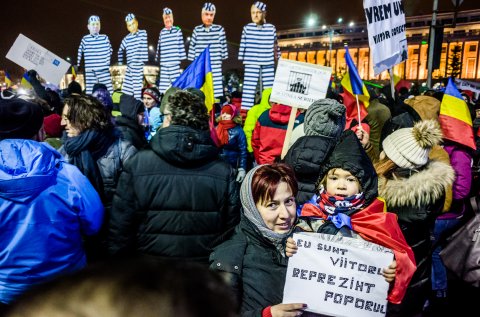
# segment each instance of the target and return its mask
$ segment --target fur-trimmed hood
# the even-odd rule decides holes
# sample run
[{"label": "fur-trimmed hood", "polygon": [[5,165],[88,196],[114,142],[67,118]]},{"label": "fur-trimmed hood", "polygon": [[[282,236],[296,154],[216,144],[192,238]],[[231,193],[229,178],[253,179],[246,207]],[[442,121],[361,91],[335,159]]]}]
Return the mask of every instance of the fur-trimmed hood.
[{"label": "fur-trimmed hood", "polygon": [[447,187],[452,185],[455,178],[455,174],[453,168],[448,164],[436,160],[432,160],[420,171],[413,174],[408,178],[396,178],[388,180],[384,177],[379,175],[378,183],[379,187],[379,196],[385,199],[388,207],[391,208],[407,206],[419,207],[423,205],[431,204],[435,202],[443,196]]}]

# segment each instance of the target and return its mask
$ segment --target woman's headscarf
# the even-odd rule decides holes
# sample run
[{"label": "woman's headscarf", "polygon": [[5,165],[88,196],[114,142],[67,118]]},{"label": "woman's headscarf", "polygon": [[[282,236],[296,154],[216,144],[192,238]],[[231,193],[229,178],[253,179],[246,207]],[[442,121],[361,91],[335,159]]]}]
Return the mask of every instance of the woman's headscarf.
[{"label": "woman's headscarf", "polygon": [[283,240],[289,236],[290,232],[284,233],[277,233],[267,227],[253,199],[252,190],[252,180],[255,173],[262,165],[258,165],[250,170],[246,175],[245,179],[242,183],[240,191],[240,197],[243,209],[243,212],[247,219],[251,221],[260,232],[263,236],[272,242],[282,255],[284,254],[283,249],[284,251]]}]

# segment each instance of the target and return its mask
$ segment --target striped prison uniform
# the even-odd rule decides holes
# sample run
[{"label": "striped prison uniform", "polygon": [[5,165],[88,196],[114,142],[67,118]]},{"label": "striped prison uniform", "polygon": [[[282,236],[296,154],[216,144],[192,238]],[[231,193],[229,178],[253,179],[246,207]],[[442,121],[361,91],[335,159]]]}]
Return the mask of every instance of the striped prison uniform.
[{"label": "striped prison uniform", "polygon": [[204,25],[195,26],[190,42],[188,56],[188,60],[192,61],[201,54],[206,47],[210,44],[210,51],[212,74],[214,86],[214,96],[217,98],[222,97],[224,93],[223,89],[222,68],[222,60],[228,59],[228,54],[227,47],[225,29],[220,25],[212,24],[210,28],[207,29]]},{"label": "striped prison uniform", "polygon": [[173,27],[169,29],[165,28],[160,31],[155,60],[160,66],[160,78],[158,90],[162,93],[164,93],[180,74],[180,61],[186,59],[186,55],[182,30],[178,27]]},{"label": "striped prison uniform", "polygon": [[110,94],[113,94],[112,80],[109,68],[111,60],[112,48],[111,44],[107,35],[101,34],[94,35],[90,34],[83,37],[78,48],[77,59],[77,65],[79,68],[83,54],[84,61],[86,93],[91,95],[94,84],[101,83],[106,85]]},{"label": "striped prison uniform", "polygon": [[124,51],[126,51],[127,68],[121,91],[126,94],[133,95],[136,99],[141,100],[141,92],[143,85],[143,79],[144,71],[143,69],[144,63],[148,61],[148,55],[147,32],[144,30],[139,30],[134,34],[130,33],[123,38],[118,53],[118,60],[119,64],[123,64],[123,59]]},{"label": "striped prison uniform", "polygon": [[273,87],[274,73],[275,58],[280,58],[280,50],[277,42],[276,27],[272,24],[268,23],[258,26],[253,22],[244,26],[242,33],[239,52],[239,60],[242,60],[245,66],[242,99],[242,109],[249,110],[254,104],[255,92],[261,71],[261,77],[263,89]]}]

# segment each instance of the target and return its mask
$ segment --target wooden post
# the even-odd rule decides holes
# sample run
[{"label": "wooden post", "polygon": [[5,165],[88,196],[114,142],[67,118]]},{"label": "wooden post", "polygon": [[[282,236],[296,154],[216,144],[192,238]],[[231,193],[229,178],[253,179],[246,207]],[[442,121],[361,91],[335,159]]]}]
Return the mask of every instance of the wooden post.
[{"label": "wooden post", "polygon": [[298,108],[296,107],[291,107],[291,111],[288,124],[284,142],[281,154],[281,159],[283,160],[288,151],[291,135],[296,117],[296,115]]},{"label": "wooden post", "polygon": [[393,68],[389,68],[390,81],[391,91],[392,99],[395,100],[395,94],[394,79]]}]

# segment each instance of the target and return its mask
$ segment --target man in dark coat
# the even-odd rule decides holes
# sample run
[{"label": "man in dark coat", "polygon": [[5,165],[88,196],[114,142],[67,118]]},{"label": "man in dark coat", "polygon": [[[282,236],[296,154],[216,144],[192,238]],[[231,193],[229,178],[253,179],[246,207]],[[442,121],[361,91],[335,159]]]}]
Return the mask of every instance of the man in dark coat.
[{"label": "man in dark coat", "polygon": [[161,258],[193,260],[207,264],[211,243],[223,233],[238,223],[240,206],[238,187],[235,181],[235,171],[230,165],[219,158],[218,149],[210,138],[209,117],[206,107],[199,97],[185,91],[176,91],[171,95],[162,110],[164,118],[162,126],[150,142],[151,149],[140,152],[126,164],[122,173],[114,200],[109,229],[109,251],[115,255],[127,255],[136,254],[153,256]]},{"label": "man in dark coat", "polygon": [[120,98],[119,109],[121,113],[121,116],[116,117],[116,126],[122,133],[123,138],[131,142],[139,150],[147,147],[148,143],[145,134],[145,128],[142,124],[144,120],[145,112],[145,107],[143,103],[132,96],[133,95],[123,94]]}]

